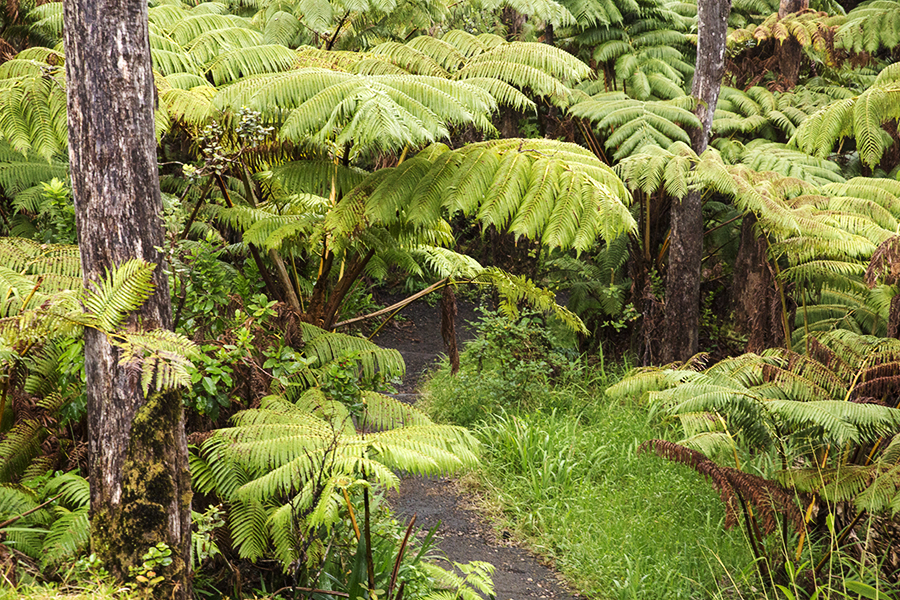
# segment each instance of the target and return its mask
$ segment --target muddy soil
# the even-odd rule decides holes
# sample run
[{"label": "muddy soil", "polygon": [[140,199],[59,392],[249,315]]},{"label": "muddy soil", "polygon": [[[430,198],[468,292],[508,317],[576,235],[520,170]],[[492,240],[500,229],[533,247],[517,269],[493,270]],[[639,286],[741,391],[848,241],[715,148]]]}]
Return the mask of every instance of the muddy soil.
[{"label": "muddy soil", "polygon": [[[558,574],[534,555],[514,545],[504,530],[497,534],[494,527],[475,509],[473,499],[461,492],[455,479],[443,477],[422,478],[410,477],[403,480],[398,493],[389,495],[388,500],[401,522],[406,522],[415,514],[417,527],[428,530],[437,525],[440,538],[436,547],[453,562],[484,561],[494,565],[495,596],[497,600],[573,600],[579,597],[567,589]],[[404,319],[385,326],[373,340],[381,346],[399,349],[406,363],[407,374],[403,383],[398,389],[398,398],[414,403],[423,376],[446,351],[442,337],[440,307],[421,300],[403,310]],[[457,324],[459,341],[462,345],[476,334],[474,325],[479,314],[472,303],[460,301],[458,308]],[[401,298],[382,293],[379,298],[382,303],[389,304]]]}]

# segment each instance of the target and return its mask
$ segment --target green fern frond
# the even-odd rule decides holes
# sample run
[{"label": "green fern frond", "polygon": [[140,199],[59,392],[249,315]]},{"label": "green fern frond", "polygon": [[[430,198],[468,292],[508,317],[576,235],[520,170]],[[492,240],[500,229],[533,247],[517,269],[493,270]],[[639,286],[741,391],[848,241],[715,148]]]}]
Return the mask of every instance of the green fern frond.
[{"label": "green fern frond", "polygon": [[58,563],[65,559],[74,557],[88,546],[90,540],[89,507],[85,506],[72,510],[57,505],[54,510],[55,518],[43,539],[41,555],[41,564],[45,566]]},{"label": "green fern frond", "polygon": [[149,394],[151,390],[161,392],[191,385],[191,374],[194,370],[190,358],[196,358],[198,351],[196,344],[180,334],[162,329],[157,329],[152,331],[119,333],[110,336],[112,343],[121,349],[120,366],[127,368],[135,368],[141,371],[141,385],[145,395]]},{"label": "green fern frond", "polygon": [[255,47],[265,44],[264,35],[258,31],[242,25],[228,26],[205,31],[194,38],[187,44],[179,44],[179,46],[184,47],[191,58],[198,66],[208,65],[223,53],[237,51],[244,47]]},{"label": "green fern frond", "polygon": [[786,145],[759,139],[751,142],[745,146],[740,157],[741,162],[756,171],[772,171],[788,177],[794,177],[820,186],[830,183],[843,183],[844,179],[840,167],[837,163],[808,155],[790,148]]},{"label": "green fern frond", "polygon": [[[189,14],[178,19],[168,27],[163,27],[171,38],[183,47],[187,47],[198,38],[204,34],[214,30],[220,30],[236,28],[254,29],[249,21],[238,16],[206,13],[207,14]],[[151,22],[156,22],[151,14]]]},{"label": "green fern frond", "polygon": [[241,48],[220,54],[207,64],[207,71],[211,76],[214,82],[218,86],[232,82],[244,77],[286,71],[292,68],[296,61],[296,56],[293,51],[279,44],[269,44]]},{"label": "green fern frond", "polygon": [[685,108],[685,101],[640,101],[631,99],[621,93],[613,92],[594,96],[589,100],[579,102],[568,109],[575,116],[595,121],[595,127],[606,140],[606,149],[615,150],[614,159],[620,160],[630,155],[643,151],[646,146],[653,145],[667,148],[677,141],[689,144],[690,140],[686,132],[687,128],[700,126],[699,121],[693,113]]},{"label": "green fern frond", "polygon": [[835,37],[836,45],[856,53],[866,52],[874,54],[883,48],[891,50],[900,44],[900,26],[896,19],[898,4],[891,0],[876,0],[874,1],[861,3],[848,13],[846,20],[837,30]]},{"label": "green fern frond", "polygon": [[[448,78],[450,73],[445,69],[429,55],[417,49],[410,44],[402,44],[395,42],[386,42],[371,49],[370,54],[383,59],[411,74],[423,75]],[[440,42],[435,40],[435,44]]]},{"label": "green fern frond", "polygon": [[474,278],[474,283],[488,283],[496,289],[501,299],[500,310],[513,320],[518,317],[520,303],[524,302],[541,312],[550,312],[573,331],[586,332],[586,328],[579,317],[567,309],[556,304],[554,294],[550,291],[539,287],[527,278],[510,274],[494,267],[490,267],[485,269]]},{"label": "green fern frond", "polygon": [[450,277],[456,279],[466,279],[475,277],[483,268],[480,264],[468,255],[456,252],[446,248],[435,246],[421,245],[411,249],[411,254],[419,260],[425,263],[430,271],[440,278]]},{"label": "green fern frond", "polygon": [[384,375],[386,379],[401,377],[406,370],[401,355],[395,350],[381,348],[366,339],[339,333],[329,332],[303,322],[300,326],[305,344],[304,352],[308,355],[316,358],[319,365],[324,365],[348,353],[357,353],[365,378],[371,378],[378,372]]},{"label": "green fern frond", "polygon": [[343,197],[349,194],[352,189],[362,183],[366,176],[365,172],[361,170],[336,164],[332,161],[320,160],[308,160],[285,163],[272,168],[272,173],[283,188],[291,193],[305,193],[325,197],[330,196],[332,183],[335,187],[336,193]]},{"label": "green fern frond", "polygon": [[443,68],[446,72],[454,72],[460,68],[465,62],[466,58],[460,50],[455,46],[446,40],[423,35],[414,38],[405,45],[429,57]]},{"label": "green fern frond", "polygon": [[0,441],[0,481],[6,482],[14,480],[31,462],[40,452],[40,446],[47,434],[46,429],[39,423],[32,419],[24,419],[17,422],[11,430],[6,433],[4,439]]},{"label": "green fern frond", "polygon": [[0,138],[5,139],[15,150],[24,154],[30,152],[48,161],[67,150],[67,134],[65,89],[63,69],[48,51],[48,62],[36,65],[28,72],[18,76],[0,78]]},{"label": "green fern frond", "polygon": [[90,289],[85,290],[84,304],[88,323],[106,332],[112,332],[118,329],[128,314],[139,308],[152,292],[151,276],[155,266],[140,260],[134,259],[124,263],[111,273],[107,272],[105,276]]}]

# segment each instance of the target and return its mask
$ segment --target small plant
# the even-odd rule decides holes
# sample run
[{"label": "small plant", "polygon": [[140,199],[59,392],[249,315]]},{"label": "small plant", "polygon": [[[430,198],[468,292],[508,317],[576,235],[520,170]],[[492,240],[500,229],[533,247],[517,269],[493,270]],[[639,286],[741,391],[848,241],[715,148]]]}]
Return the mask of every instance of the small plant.
[{"label": "small plant", "polygon": [[467,344],[461,355],[461,369],[455,376],[451,376],[448,369],[443,369],[434,374],[427,385],[426,408],[437,419],[467,426],[485,419],[491,414],[503,410],[518,410],[552,405],[559,398],[552,389],[552,384],[562,382],[580,372],[582,366],[572,350],[561,347],[544,316],[536,313],[524,313],[517,319],[485,311],[485,315],[478,326],[478,337]]},{"label": "small plant", "polygon": [[130,575],[140,584],[148,588],[152,588],[165,580],[164,576],[157,573],[164,568],[172,564],[173,560],[171,557],[172,551],[166,543],[160,542],[153,546],[152,545],[142,557],[143,563],[137,567],[129,567]]}]

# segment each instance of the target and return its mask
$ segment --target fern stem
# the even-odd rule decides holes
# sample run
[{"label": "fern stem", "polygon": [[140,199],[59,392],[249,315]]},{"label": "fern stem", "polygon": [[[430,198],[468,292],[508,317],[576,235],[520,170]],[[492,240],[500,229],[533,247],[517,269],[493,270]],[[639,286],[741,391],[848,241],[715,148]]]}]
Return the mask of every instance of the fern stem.
[{"label": "fern stem", "polygon": [[338,35],[349,16],[352,11],[348,10],[346,12],[337,25],[336,24],[335,30],[333,35],[326,45],[326,50],[332,50],[333,45],[336,41]]},{"label": "fern stem", "polygon": [[[752,523],[754,522],[752,515],[749,511],[746,503],[740,491],[736,490],[736,494],[740,502],[745,518],[745,523],[752,551],[757,560],[760,564],[765,565],[765,559],[762,555],[758,546]],[[763,567],[767,572],[767,567]]]},{"label": "fern stem", "polygon": [[342,489],[342,490],[351,520],[352,526],[354,530],[357,540],[361,539],[361,534],[351,502],[348,494],[346,488]]},{"label": "fern stem", "polygon": [[305,311],[302,298],[302,294],[300,285],[300,281],[296,266],[296,262],[292,253],[290,257],[294,281],[294,285],[295,285],[301,313]]},{"label": "fern stem", "polygon": [[[185,239],[189,233],[191,227],[196,218],[197,215],[213,183],[213,178],[210,177],[201,191],[194,208],[178,239],[179,241]],[[185,191],[181,199],[182,204],[187,196],[190,186]]]},{"label": "fern stem", "polygon": [[[414,514],[411,519],[408,526],[397,555],[391,577],[387,593],[387,600],[391,600],[391,599],[398,575],[400,566],[414,525],[416,520],[416,515]],[[398,592],[398,596],[402,595],[402,587],[400,592]]]},{"label": "fern stem", "polygon": [[[366,550],[366,556],[368,580],[370,590],[375,590],[375,585],[374,562],[371,540],[371,517],[369,493],[369,489],[367,485],[363,489],[364,511],[364,530]],[[363,475],[365,479],[365,471]]]},{"label": "fern stem", "polygon": [[[785,346],[788,351],[792,351],[792,343],[788,319],[787,305],[783,282],[780,281],[780,269],[778,265],[777,259],[771,261],[773,265],[776,275],[774,279],[779,295],[780,301],[782,308],[782,325],[784,330],[785,342]],[[771,248],[771,246],[768,235],[765,236],[767,247]]]},{"label": "fern stem", "polygon": [[[260,253],[254,244],[247,244],[256,265],[263,279],[270,296],[275,298],[279,298],[278,289],[271,277],[262,260]],[[230,198],[224,180],[220,174],[215,174],[215,179],[226,203],[229,208],[234,208],[234,205]]]},{"label": "fern stem", "polygon": [[276,268],[276,272],[286,295],[289,305],[296,310],[300,312],[300,306],[299,301],[294,289],[293,284],[282,259],[279,253],[273,248],[269,250],[269,256]]}]

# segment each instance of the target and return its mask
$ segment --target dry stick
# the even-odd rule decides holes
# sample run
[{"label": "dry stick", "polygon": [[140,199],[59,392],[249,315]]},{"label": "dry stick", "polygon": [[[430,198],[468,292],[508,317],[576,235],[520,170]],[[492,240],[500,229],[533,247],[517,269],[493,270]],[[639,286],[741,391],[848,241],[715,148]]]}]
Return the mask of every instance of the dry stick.
[{"label": "dry stick", "polygon": [[63,495],[60,493],[41,504],[17,516],[0,523],[0,530],[35,512],[43,508],[49,504],[55,501]]},{"label": "dry stick", "polygon": [[298,590],[303,592],[330,595],[338,597],[347,598],[351,597],[347,593],[336,591],[302,587],[298,586],[286,586],[272,593],[272,597],[276,597],[282,592],[290,590]]},{"label": "dry stick", "polygon": [[425,296],[447,284],[449,278],[444,278],[421,291],[399,302],[378,311],[365,315],[337,323],[331,326],[331,329],[335,329],[378,317],[393,311],[398,311],[414,301]]}]

